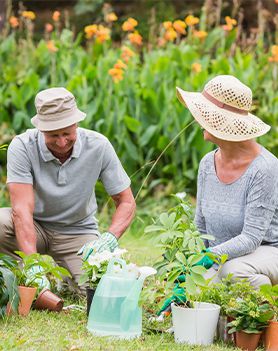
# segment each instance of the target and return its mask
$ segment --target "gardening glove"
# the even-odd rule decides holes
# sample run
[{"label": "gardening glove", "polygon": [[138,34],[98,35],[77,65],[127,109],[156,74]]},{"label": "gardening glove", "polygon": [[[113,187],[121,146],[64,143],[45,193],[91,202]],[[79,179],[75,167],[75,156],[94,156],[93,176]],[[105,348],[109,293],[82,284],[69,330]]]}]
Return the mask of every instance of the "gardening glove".
[{"label": "gardening glove", "polygon": [[88,260],[89,256],[98,253],[100,253],[106,250],[112,252],[118,247],[118,243],[117,239],[113,233],[109,232],[104,232],[97,240],[86,243],[78,252],[77,255],[82,255],[83,257],[83,261],[84,261]]},{"label": "gardening glove", "polygon": [[43,269],[41,266],[37,265],[36,266],[32,266],[26,273],[27,278],[26,281],[26,285],[31,284],[38,287],[39,291],[45,288],[50,289],[50,283],[48,279],[47,279],[45,275],[40,275],[39,277],[35,278],[34,277],[40,273],[44,272],[43,271]]},{"label": "gardening glove", "polygon": [[[200,261],[195,264],[195,266],[203,266],[207,269],[211,268],[213,266],[214,262],[210,257],[206,256],[204,256]],[[204,249],[204,253],[208,252],[212,252],[211,251],[208,247],[205,251]]]},{"label": "gardening glove", "polygon": [[179,284],[180,283],[185,281],[185,275],[180,275],[177,279],[178,283],[176,283],[174,288],[173,289],[173,293],[170,298],[166,299],[163,304],[163,305],[157,314],[158,315],[159,315],[164,312],[165,313],[170,314],[171,310],[171,304],[172,302],[176,302],[178,304],[182,304],[186,302],[187,300],[184,288],[180,287]]}]

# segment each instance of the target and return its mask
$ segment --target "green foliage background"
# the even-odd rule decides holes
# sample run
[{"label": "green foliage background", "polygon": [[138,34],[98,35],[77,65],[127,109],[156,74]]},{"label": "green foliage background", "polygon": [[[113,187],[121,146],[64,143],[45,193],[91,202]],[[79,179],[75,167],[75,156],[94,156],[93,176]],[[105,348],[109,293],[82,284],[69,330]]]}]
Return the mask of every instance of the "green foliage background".
[{"label": "green foliage background", "polygon": [[[14,133],[21,133],[27,128],[31,128],[30,119],[35,113],[34,98],[38,91],[53,86],[64,86],[76,96],[79,108],[88,114],[81,126],[101,132],[111,140],[128,174],[132,176],[134,191],[138,190],[151,166],[166,146],[192,119],[191,114],[177,101],[175,89],[176,85],[188,91],[201,91],[208,80],[219,74],[233,74],[252,89],[254,102],[252,112],[257,115],[272,126],[271,132],[260,140],[273,154],[278,155],[278,130],[277,63],[268,61],[270,51],[265,49],[261,40],[248,52],[235,46],[236,30],[227,33],[218,27],[210,31],[204,42],[190,35],[178,44],[169,43],[164,47],[142,48],[129,62],[122,81],[114,83],[108,72],[120,57],[122,49],[111,42],[101,44],[88,42],[86,46],[82,45],[82,32],[76,38],[69,29],[63,29],[61,33],[53,32],[52,37],[58,52],[49,52],[45,38],[35,43],[28,34],[14,32],[1,40],[0,45],[0,131],[0,143],[9,142]],[[142,195],[147,194],[155,185],[172,183],[174,190],[186,190],[194,194],[196,185],[196,177],[199,161],[214,146],[203,141],[202,133],[194,122],[165,153],[153,171]],[[192,70],[192,63],[199,63],[203,66],[201,72],[197,73]],[[2,164],[6,164],[2,153]]]}]

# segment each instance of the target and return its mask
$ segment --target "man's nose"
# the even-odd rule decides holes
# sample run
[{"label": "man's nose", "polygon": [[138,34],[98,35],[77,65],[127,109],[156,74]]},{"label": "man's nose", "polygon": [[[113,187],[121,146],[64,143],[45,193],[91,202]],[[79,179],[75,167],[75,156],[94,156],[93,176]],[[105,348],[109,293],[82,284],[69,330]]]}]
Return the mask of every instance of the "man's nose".
[{"label": "man's nose", "polygon": [[67,142],[67,138],[63,137],[61,137],[56,140],[56,144],[57,146],[62,148],[66,146],[68,141]]}]

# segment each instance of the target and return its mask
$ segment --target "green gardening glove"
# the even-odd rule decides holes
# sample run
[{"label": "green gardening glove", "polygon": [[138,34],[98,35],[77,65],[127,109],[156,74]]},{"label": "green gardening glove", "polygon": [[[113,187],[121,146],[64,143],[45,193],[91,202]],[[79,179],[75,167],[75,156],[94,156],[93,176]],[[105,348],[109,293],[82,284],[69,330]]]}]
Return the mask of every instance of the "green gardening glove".
[{"label": "green gardening glove", "polygon": [[185,277],[184,275],[180,275],[177,279],[176,281],[180,282],[178,283],[176,283],[172,291],[173,291],[173,293],[170,298],[166,299],[163,304],[163,305],[157,314],[158,315],[162,314],[161,313],[170,309],[171,303],[175,302],[178,304],[182,304],[186,302],[187,300],[184,288],[180,287],[179,284],[180,283],[185,281]]},{"label": "green gardening glove", "polygon": [[89,242],[82,246],[82,248],[78,251],[77,255],[82,255],[83,257],[83,261],[89,260],[88,259],[90,255],[95,255],[96,253],[100,253],[107,250],[108,251],[113,252],[118,246],[118,241],[114,234],[110,232],[105,232],[96,240]]},{"label": "green gardening glove", "polygon": [[[213,266],[214,262],[211,258],[205,255],[201,260],[194,265],[195,266],[203,266],[207,269],[211,268]],[[212,251],[208,248],[203,252],[208,253],[206,252],[210,252]]]}]

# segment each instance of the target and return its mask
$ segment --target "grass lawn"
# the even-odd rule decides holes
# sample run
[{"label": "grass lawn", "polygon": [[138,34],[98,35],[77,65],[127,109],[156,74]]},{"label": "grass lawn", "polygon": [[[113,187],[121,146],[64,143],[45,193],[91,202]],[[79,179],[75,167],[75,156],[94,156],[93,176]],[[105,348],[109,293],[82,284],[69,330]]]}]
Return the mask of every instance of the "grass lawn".
[{"label": "grass lawn", "polygon": [[[164,332],[169,326],[169,321],[168,325],[160,324],[157,326],[158,332],[148,321],[148,316],[144,312],[143,321],[143,333],[141,337],[137,339],[129,341],[120,341],[107,338],[101,338],[95,337],[86,330],[86,326],[87,320],[85,311],[80,311],[74,310],[57,313],[33,310],[27,317],[13,316],[8,319],[0,321],[0,350],[6,351],[10,350],[47,351],[51,350],[55,351],[66,350],[72,351],[83,350],[195,350],[210,350],[221,351],[236,350],[231,345],[229,346],[219,343],[206,347],[202,346],[198,347],[183,345],[179,345],[174,342],[174,336]],[[130,229],[121,240],[120,245],[128,250],[131,260],[140,265],[151,265],[157,258],[160,254],[159,249],[154,246],[151,240],[146,237],[141,235],[145,226],[150,223],[150,212],[147,209],[144,213],[140,213]],[[65,306],[73,303],[85,306],[85,300],[76,301],[66,297],[65,302]],[[156,213],[155,209],[152,213]],[[148,223],[144,223],[147,219]]]}]

